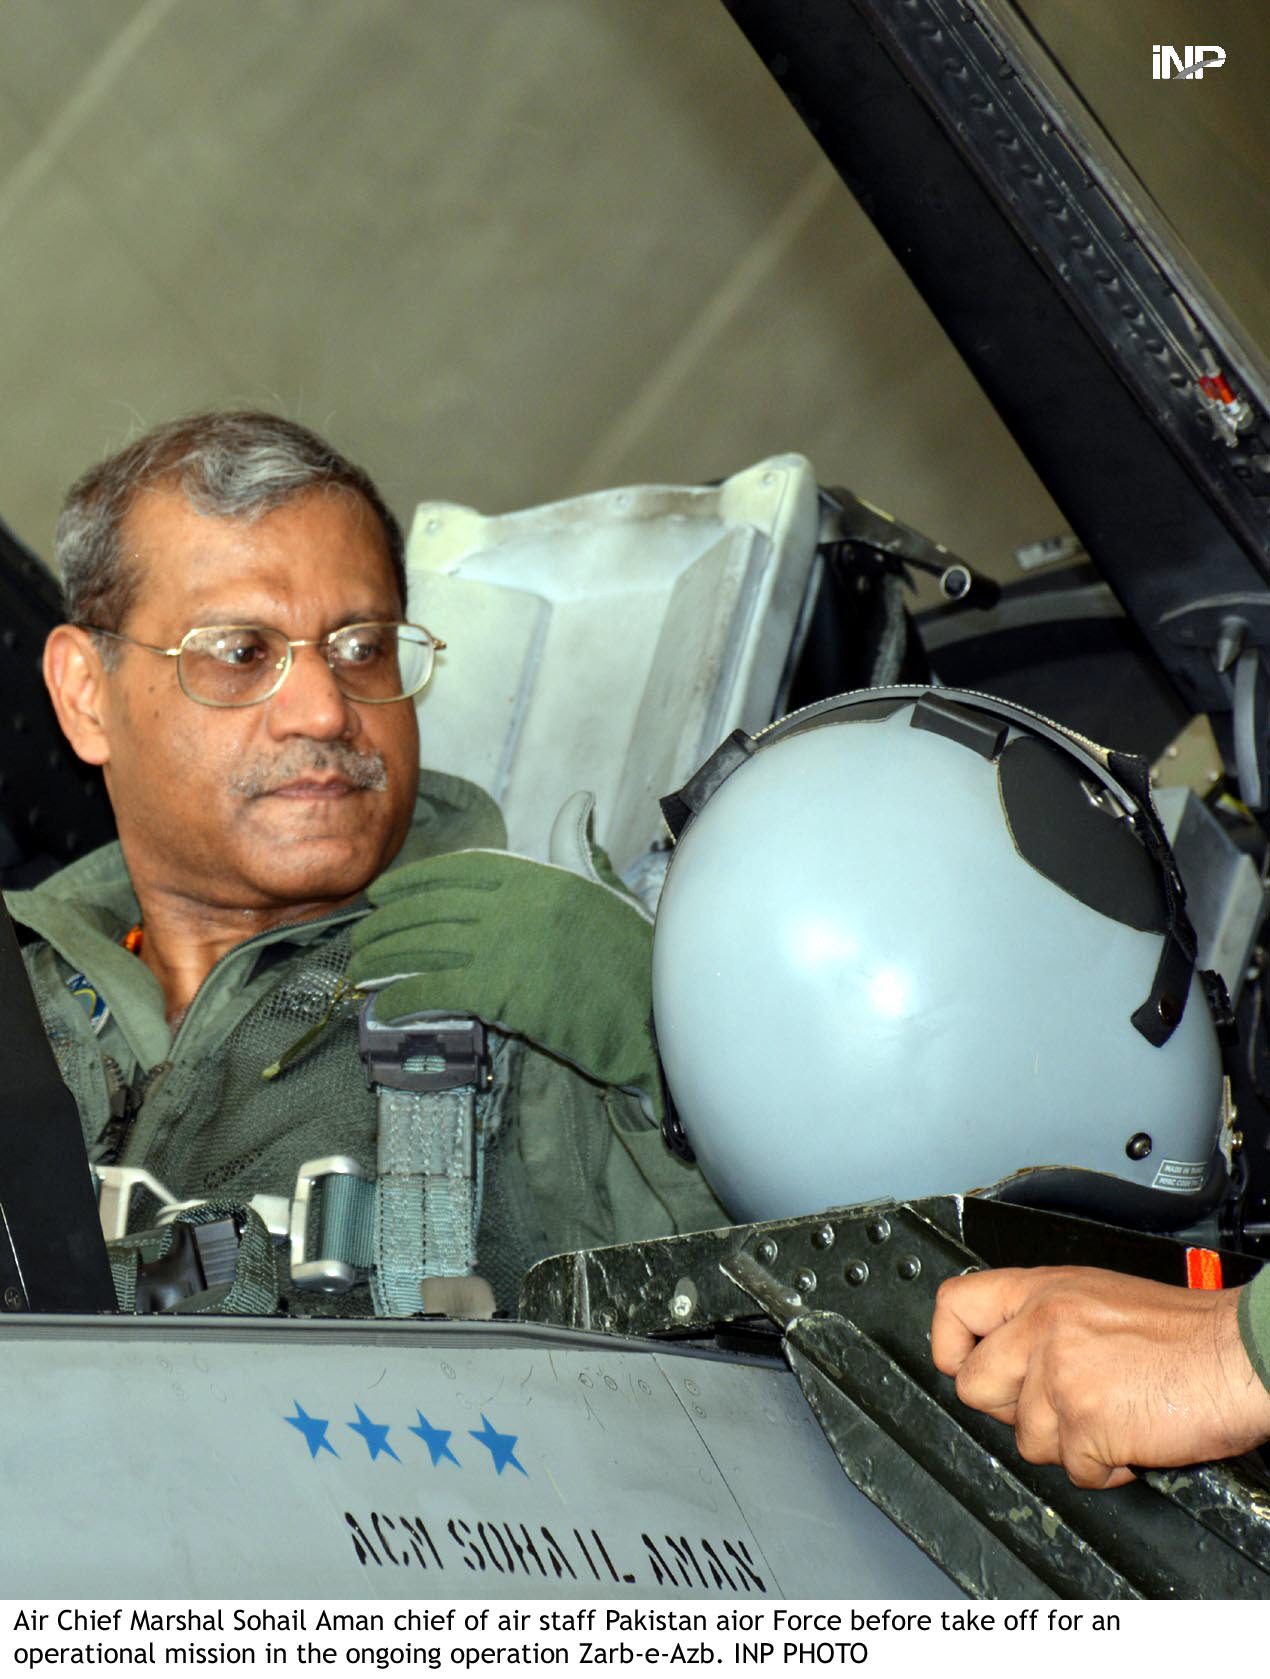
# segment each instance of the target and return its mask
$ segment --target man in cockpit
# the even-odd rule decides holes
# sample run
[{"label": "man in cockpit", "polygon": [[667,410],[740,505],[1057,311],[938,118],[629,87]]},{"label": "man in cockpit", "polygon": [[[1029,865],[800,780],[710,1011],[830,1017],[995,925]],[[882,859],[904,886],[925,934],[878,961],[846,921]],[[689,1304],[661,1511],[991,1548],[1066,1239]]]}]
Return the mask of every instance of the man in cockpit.
[{"label": "man in cockpit", "polygon": [[[392,979],[379,1016],[446,1009],[490,1024],[493,1082],[476,1077],[475,1269],[510,1308],[524,1267],[546,1252],[724,1222],[701,1178],[665,1152],[655,1123],[656,1065],[649,1037],[649,920],[594,855],[577,873],[508,855],[502,817],[490,797],[465,780],[420,771],[416,703],[443,644],[428,628],[406,624],[402,530],[368,476],[303,427],[264,413],[210,413],[157,428],[86,473],[70,490],[56,536],[67,618],[48,638],[44,674],[61,725],[80,758],[103,769],[120,839],[8,902],[26,937],[27,967],[62,1074],[75,1096],[94,1163],[144,1169],[172,1200],[291,1198],[304,1163],[336,1155],[376,1177],[377,1107],[358,1048],[359,986]],[[295,1312],[322,1304],[295,1286],[279,1246],[281,1298]],[[132,1228],[153,1224],[163,1199],[150,1185],[134,1195]],[[341,1309],[367,1311],[366,1287],[356,1287]]]}]

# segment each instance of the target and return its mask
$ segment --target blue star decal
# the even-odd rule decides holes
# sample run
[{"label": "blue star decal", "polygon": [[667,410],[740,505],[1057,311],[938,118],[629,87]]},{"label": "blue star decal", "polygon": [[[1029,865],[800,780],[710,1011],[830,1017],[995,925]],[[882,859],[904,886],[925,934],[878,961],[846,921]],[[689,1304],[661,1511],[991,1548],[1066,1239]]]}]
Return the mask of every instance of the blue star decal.
[{"label": "blue star decal", "polygon": [[387,1441],[390,1425],[381,1425],[371,1421],[359,1405],[355,1405],[359,1421],[346,1425],[352,1430],[363,1437],[373,1462],[382,1451],[400,1463],[398,1455]]},{"label": "blue star decal", "polygon": [[417,1410],[419,1421],[418,1426],[411,1425],[408,1431],[417,1435],[427,1445],[434,1467],[445,1457],[461,1468],[457,1458],[448,1444],[453,1431],[432,1427],[421,1411]]},{"label": "blue star decal", "polygon": [[515,1456],[514,1449],[518,1436],[500,1433],[493,1428],[485,1414],[481,1413],[483,1427],[481,1431],[468,1431],[471,1436],[490,1451],[492,1461],[499,1475],[509,1463],[524,1475],[528,1473]]},{"label": "blue star decal", "polygon": [[282,1419],[303,1434],[310,1451],[311,1457],[315,1459],[319,1450],[324,1450],[338,1457],[339,1455],[326,1438],[326,1431],[329,1425],[329,1420],[319,1419],[308,1415],[298,1401],[295,1401],[296,1414]]}]

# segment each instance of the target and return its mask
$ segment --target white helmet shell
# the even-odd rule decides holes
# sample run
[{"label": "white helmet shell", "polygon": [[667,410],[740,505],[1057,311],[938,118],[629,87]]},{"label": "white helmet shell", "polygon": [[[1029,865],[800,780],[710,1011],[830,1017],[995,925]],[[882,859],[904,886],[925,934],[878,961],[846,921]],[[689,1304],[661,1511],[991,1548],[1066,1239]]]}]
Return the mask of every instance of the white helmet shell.
[{"label": "white helmet shell", "polygon": [[[1180,997],[1160,999],[1161,954],[1170,921],[1162,868],[1129,824],[1132,802],[1098,750],[1012,705],[947,690],[901,689],[845,697],[775,725],[700,806],[680,835],[659,908],[653,956],[654,1019],[668,1085],[686,1135],[708,1180],[732,1215],[744,1220],[782,1217],[880,1198],[971,1191],[1020,1174],[1015,1198],[1156,1228],[1182,1228],[1222,1192],[1220,1050],[1201,982],[1184,963]],[[1132,1017],[1152,1000],[1168,1026],[1151,1041]]]}]

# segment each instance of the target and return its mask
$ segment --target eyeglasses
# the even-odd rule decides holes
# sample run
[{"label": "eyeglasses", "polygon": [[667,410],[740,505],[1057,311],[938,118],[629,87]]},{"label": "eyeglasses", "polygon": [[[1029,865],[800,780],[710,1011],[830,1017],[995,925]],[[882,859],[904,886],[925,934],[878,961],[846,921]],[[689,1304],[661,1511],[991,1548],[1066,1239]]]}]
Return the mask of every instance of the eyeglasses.
[{"label": "eyeglasses", "polygon": [[368,622],[345,626],[321,638],[290,639],[278,630],[252,625],[218,625],[192,628],[175,648],[162,648],[117,632],[85,624],[80,628],[177,660],[177,674],[181,689],[192,701],[214,707],[238,707],[264,702],[279,690],[292,667],[294,649],[311,645],[321,652],[341,693],[358,703],[383,704],[408,698],[421,691],[432,673],[435,653],[446,645],[422,627],[401,622]]}]

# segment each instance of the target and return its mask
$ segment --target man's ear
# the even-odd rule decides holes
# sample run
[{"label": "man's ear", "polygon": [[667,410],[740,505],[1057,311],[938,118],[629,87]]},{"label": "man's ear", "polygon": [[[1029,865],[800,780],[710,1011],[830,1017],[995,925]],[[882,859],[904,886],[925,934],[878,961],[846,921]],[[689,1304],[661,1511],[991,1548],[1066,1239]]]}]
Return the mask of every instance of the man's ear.
[{"label": "man's ear", "polygon": [[88,764],[105,765],[110,757],[108,736],[105,724],[105,676],[98,647],[89,633],[76,626],[61,623],[51,631],[46,642],[43,657],[43,674],[60,726],[77,755]]}]

